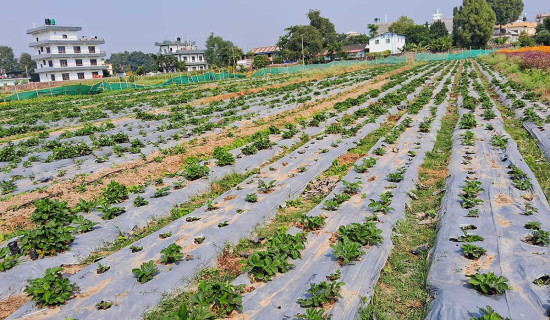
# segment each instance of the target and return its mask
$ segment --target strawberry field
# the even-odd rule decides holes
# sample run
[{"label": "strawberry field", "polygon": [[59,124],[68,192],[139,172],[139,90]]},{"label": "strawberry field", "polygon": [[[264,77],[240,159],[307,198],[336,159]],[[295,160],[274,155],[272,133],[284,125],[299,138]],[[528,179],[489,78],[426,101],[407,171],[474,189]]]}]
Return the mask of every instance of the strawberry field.
[{"label": "strawberry field", "polygon": [[[391,300],[407,307],[407,319],[546,319],[550,311],[549,304],[550,183],[547,170],[550,159],[550,105],[488,66],[482,59],[368,67],[254,79],[234,79],[206,85],[196,84],[152,90],[134,90],[83,97],[42,98],[0,105],[0,174],[2,197],[0,203],[0,318],[19,319],[404,319],[377,301]],[[410,248],[395,245],[416,230],[401,227],[408,221],[434,230],[431,238]],[[385,284],[412,275],[421,294],[411,298],[406,286],[389,287]],[[416,212],[415,202],[433,203],[433,209]],[[441,172],[428,166],[436,158],[444,164]],[[393,262],[400,253],[405,254],[403,266]],[[442,186],[425,177],[437,174]],[[421,270],[408,263],[425,260]],[[521,130],[525,139],[514,139]]]}]

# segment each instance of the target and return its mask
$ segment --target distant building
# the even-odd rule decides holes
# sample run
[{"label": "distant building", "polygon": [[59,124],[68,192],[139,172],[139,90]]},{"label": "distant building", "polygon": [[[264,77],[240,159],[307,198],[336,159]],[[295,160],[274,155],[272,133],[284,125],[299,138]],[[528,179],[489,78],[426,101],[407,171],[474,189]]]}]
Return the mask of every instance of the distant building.
[{"label": "distant building", "polygon": [[396,54],[401,53],[401,49],[405,46],[406,42],[406,37],[402,35],[394,34],[396,33],[386,32],[388,33],[381,34],[377,36],[370,39],[367,47],[366,48],[367,52],[382,52],[390,50],[391,54]]},{"label": "distant building", "polygon": [[435,13],[432,16],[432,23],[438,21],[442,21],[445,25],[446,28],[449,33],[452,33],[453,27],[453,17],[443,18],[441,12],[440,14],[439,9],[436,9]]},{"label": "distant building", "polygon": [[155,46],[159,46],[159,53],[175,56],[178,60],[186,63],[187,69],[188,71],[207,70],[208,66],[207,62],[205,58],[205,50],[201,49],[198,49],[195,42],[189,41],[184,41],[182,42],[180,37],[177,37],[175,41],[165,40],[161,42],[155,42]]},{"label": "distant building", "polygon": [[366,53],[368,44],[354,44],[350,45],[344,45],[343,47],[343,51],[347,53],[349,59],[362,60],[365,58]]},{"label": "distant building", "polygon": [[499,35],[499,33],[502,29],[502,35],[514,37],[518,37],[524,33],[530,36],[534,36],[536,33],[536,28],[538,24],[537,22],[530,22],[520,20],[506,25],[497,25],[494,27],[495,31],[495,35]]},{"label": "distant building", "polygon": [[55,20],[51,19],[45,19],[45,25],[29,29],[26,33],[31,35],[33,39],[29,46],[35,49],[35,54],[31,56],[37,65],[35,71],[39,76],[41,82],[75,80],[79,80],[97,78],[103,77],[103,71],[108,68],[101,63],[101,58],[105,56],[105,52],[100,51],[99,45],[104,44],[104,40],[97,37],[78,37],[77,32],[83,29],[78,26],[64,26],[56,25]]},{"label": "distant building", "polygon": [[254,56],[259,55],[263,55],[267,56],[270,61],[273,61],[273,59],[276,53],[280,50],[278,47],[274,46],[269,46],[265,47],[262,47],[254,48],[250,51],[252,52]]},{"label": "distant building", "polygon": [[550,18],[550,12],[544,12],[546,13],[541,13],[537,14],[536,19],[539,24],[543,23],[544,19],[549,18]]},{"label": "distant building", "polygon": [[354,31],[350,31],[345,33],[344,33],[348,38],[358,36],[361,34],[359,33]]}]

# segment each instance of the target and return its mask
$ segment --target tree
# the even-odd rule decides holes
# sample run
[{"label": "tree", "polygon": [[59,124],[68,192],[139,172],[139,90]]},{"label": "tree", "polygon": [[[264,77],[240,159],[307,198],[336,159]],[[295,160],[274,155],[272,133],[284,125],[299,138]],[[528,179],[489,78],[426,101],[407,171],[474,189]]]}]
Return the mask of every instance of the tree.
[{"label": "tree", "polygon": [[424,25],[414,25],[407,28],[404,33],[400,33],[406,36],[406,43],[416,44],[427,45],[431,42],[432,38],[430,34],[430,29]]},{"label": "tree", "polygon": [[178,66],[179,61],[178,60],[175,56],[171,55],[165,55],[161,53],[157,54],[152,54],[153,58],[154,58],[157,65],[157,69],[164,72],[173,72]]},{"label": "tree", "polygon": [[269,64],[269,58],[264,55],[255,55],[253,59],[253,64],[254,68],[260,69],[263,68]]},{"label": "tree", "polygon": [[495,14],[496,18],[496,23],[500,26],[505,25],[512,22],[517,20],[520,16],[524,8],[524,4],[522,0],[486,0],[491,7]]},{"label": "tree", "polygon": [[205,57],[208,63],[212,66],[216,66],[223,67],[236,64],[236,61],[240,60],[243,55],[243,51],[238,47],[234,45],[231,41],[225,40],[222,37],[214,35],[215,34],[211,33],[206,42],[206,48]]},{"label": "tree", "polygon": [[16,71],[17,67],[17,61],[14,55],[13,50],[11,47],[5,46],[0,46],[0,74]]},{"label": "tree", "polygon": [[146,68],[144,66],[140,66],[136,69],[135,73],[138,75],[144,75],[146,72]]},{"label": "tree", "polygon": [[338,42],[342,44],[342,45],[361,44],[365,44],[369,42],[369,36],[365,34],[361,34],[353,36],[349,36],[346,34],[338,34],[337,37],[336,42]]},{"label": "tree", "polygon": [[187,67],[185,61],[178,61],[176,65],[176,69],[178,72],[182,72],[187,71]]},{"label": "tree", "polygon": [[388,28],[389,31],[395,33],[404,35],[407,31],[410,28],[415,26],[415,24],[414,20],[406,16],[401,16],[398,20],[392,23]]},{"label": "tree", "polygon": [[537,44],[540,44],[548,46],[550,45],[550,18],[545,18],[542,24],[541,24],[537,27],[537,31],[536,35],[534,39]]},{"label": "tree", "polygon": [[437,52],[444,52],[450,50],[452,47],[452,38],[449,36],[445,36],[447,37],[442,37],[434,39],[431,41],[428,47],[430,51]]},{"label": "tree", "polygon": [[368,24],[369,34],[369,35],[371,38],[377,36],[378,34],[379,26],[375,24]]},{"label": "tree", "polygon": [[39,79],[37,74],[33,71],[37,68],[36,62],[32,60],[31,55],[27,53],[22,53],[20,56],[18,63],[19,64],[19,68],[18,68],[20,72],[24,72],[27,77],[31,77],[32,82],[33,81],[37,81]]},{"label": "tree", "polygon": [[535,40],[531,37],[524,33],[523,33],[519,36],[518,41],[520,47],[527,47],[534,46],[535,44]]},{"label": "tree", "polygon": [[281,54],[284,59],[291,61],[296,61],[302,59],[302,40],[303,42],[303,54],[307,62],[322,51],[323,45],[323,38],[320,32],[315,27],[308,25],[298,25],[296,26],[292,26],[285,29],[287,33],[281,37],[277,43],[277,45],[281,50]]},{"label": "tree", "polygon": [[321,10],[309,10],[307,15],[310,21],[310,26],[316,28],[320,33],[322,37],[323,41],[323,48],[327,48],[328,45],[336,42],[337,35],[334,24],[327,18],[321,16]]},{"label": "tree", "polygon": [[433,23],[430,27],[430,34],[433,39],[441,38],[446,37],[450,34],[449,33],[443,21],[439,20]]},{"label": "tree", "polygon": [[113,53],[107,61],[113,65],[113,70],[117,73],[130,71],[138,73],[137,72],[138,67],[143,66],[144,72],[157,71],[158,67],[156,62],[154,58],[150,55],[140,51],[135,51],[131,52],[125,51],[120,53]]},{"label": "tree", "polygon": [[494,12],[487,2],[484,0],[463,0],[463,5],[457,9],[454,10],[454,22],[453,38],[457,45],[463,47],[484,48],[491,37],[493,33],[494,26],[496,22],[496,17]]}]

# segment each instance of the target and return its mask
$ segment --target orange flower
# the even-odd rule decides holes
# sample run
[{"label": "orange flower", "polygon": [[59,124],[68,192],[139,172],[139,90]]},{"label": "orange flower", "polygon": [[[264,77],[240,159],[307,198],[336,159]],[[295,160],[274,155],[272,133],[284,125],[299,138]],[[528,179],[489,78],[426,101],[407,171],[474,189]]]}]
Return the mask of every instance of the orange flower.
[{"label": "orange flower", "polygon": [[525,47],[517,49],[505,49],[497,51],[497,53],[508,53],[525,52],[534,51],[550,53],[550,46],[535,46],[533,47]]}]

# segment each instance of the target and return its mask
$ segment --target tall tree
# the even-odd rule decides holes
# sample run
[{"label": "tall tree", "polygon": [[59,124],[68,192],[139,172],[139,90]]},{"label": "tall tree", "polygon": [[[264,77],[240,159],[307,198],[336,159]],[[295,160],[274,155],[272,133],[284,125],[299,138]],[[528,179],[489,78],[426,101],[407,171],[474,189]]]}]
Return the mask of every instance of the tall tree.
[{"label": "tall tree", "polygon": [[10,72],[16,71],[17,67],[17,61],[14,55],[13,50],[11,47],[5,46],[0,46],[0,74]]},{"label": "tall tree", "polygon": [[243,53],[242,49],[234,45],[231,41],[225,40],[220,36],[217,36],[211,33],[206,42],[206,48],[205,57],[208,63],[212,66],[223,67],[235,64],[242,57]]},{"label": "tall tree", "polygon": [[303,44],[303,54],[307,62],[319,53],[320,53],[323,47],[323,38],[319,30],[312,26],[306,25],[299,25],[297,26],[292,26],[285,29],[287,33],[281,37],[277,43],[277,45],[281,50],[281,55],[285,60],[296,61],[302,59],[302,42]]},{"label": "tall tree", "polygon": [[378,35],[379,26],[375,24],[368,24],[369,34],[370,38],[375,37]]},{"label": "tall tree", "polygon": [[388,28],[389,31],[394,33],[401,34],[406,34],[407,30],[410,28],[415,26],[415,23],[413,19],[406,16],[401,16],[400,18],[391,24]]},{"label": "tall tree", "polygon": [[522,0],[487,0],[487,1],[496,15],[496,24],[502,26],[517,20],[520,16],[524,8],[524,4]]},{"label": "tall tree", "polygon": [[492,35],[496,21],[496,16],[490,5],[484,0],[463,0],[463,5],[457,9],[455,7],[453,37],[457,45],[464,47],[484,48]]},{"label": "tall tree", "polygon": [[33,75],[36,75],[34,71],[37,67],[36,62],[31,59],[31,55],[27,53],[21,53],[20,57],[18,62],[19,66],[18,68],[20,72],[25,73],[26,76],[29,77],[33,78]]},{"label": "tall tree", "polygon": [[405,35],[407,44],[413,44],[428,45],[432,39],[430,33],[430,29],[424,25],[414,25],[408,28],[401,34]]},{"label": "tall tree", "polygon": [[443,37],[448,37],[449,33],[443,21],[439,20],[433,23],[430,27],[430,33],[431,37],[435,39]]},{"label": "tall tree", "polygon": [[150,55],[140,51],[136,51],[132,52],[124,51],[126,52],[115,53],[111,54],[111,55],[107,62],[112,64],[114,72],[125,72],[129,71],[136,72],[139,67],[142,66],[141,72],[149,72],[158,71],[158,67],[156,63],[154,58]]},{"label": "tall tree", "polygon": [[310,26],[314,27],[319,31],[323,39],[323,47],[326,48],[330,44],[336,42],[337,35],[334,24],[327,18],[321,16],[321,10],[310,10],[307,15],[310,21]]}]

